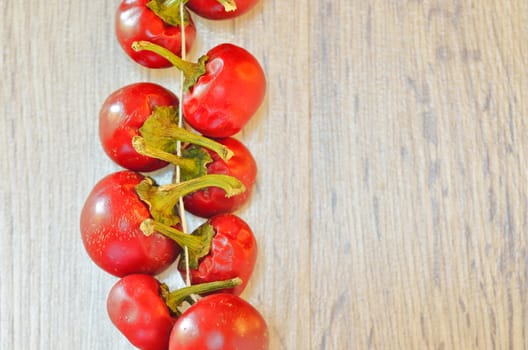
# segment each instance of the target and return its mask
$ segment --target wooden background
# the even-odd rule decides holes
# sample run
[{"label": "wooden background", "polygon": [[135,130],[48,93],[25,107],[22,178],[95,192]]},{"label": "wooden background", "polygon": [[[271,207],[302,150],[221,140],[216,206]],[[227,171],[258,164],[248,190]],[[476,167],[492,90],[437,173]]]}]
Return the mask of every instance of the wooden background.
[{"label": "wooden background", "polygon": [[[261,61],[269,79],[266,103],[244,131],[237,135],[253,152],[261,170],[251,205],[238,213],[254,228],[260,247],[256,272],[244,296],[263,313],[269,324],[272,349],[528,349],[528,183],[527,178],[528,2],[521,0],[373,0],[293,1],[263,0],[253,12],[234,21],[212,22],[195,17],[200,37],[190,55],[194,58],[225,40],[245,47]],[[177,91],[179,75],[173,70],[153,71],[136,66],[120,51],[113,34],[113,16],[119,1],[26,1],[2,0],[1,5],[0,48],[2,125],[0,129],[1,199],[0,349],[15,349],[132,349],[106,317],[105,298],[115,279],[95,267],[85,253],[78,231],[79,212],[89,191],[100,178],[118,169],[103,153],[97,134],[97,113],[106,96],[123,85],[139,81],[155,81]]]}]

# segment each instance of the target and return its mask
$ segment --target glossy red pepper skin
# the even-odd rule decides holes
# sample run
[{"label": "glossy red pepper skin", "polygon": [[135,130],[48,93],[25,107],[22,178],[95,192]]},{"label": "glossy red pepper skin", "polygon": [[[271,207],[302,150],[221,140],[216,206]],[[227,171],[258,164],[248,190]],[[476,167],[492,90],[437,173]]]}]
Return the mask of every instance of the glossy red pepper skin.
[{"label": "glossy red pepper skin", "polygon": [[199,300],[188,309],[184,313],[176,322],[171,332],[169,346],[169,350],[240,350],[244,349],[253,350],[265,350],[269,348],[269,334],[267,324],[259,312],[250,304],[239,297],[231,294],[221,293],[207,296]]},{"label": "glossy red pepper skin", "polygon": [[[115,30],[117,39],[119,43],[128,56],[138,63],[149,68],[165,68],[172,67],[169,61],[154,53],[145,51],[141,52],[134,51],[131,46],[134,41],[146,40],[157,44],[164,47],[181,57],[181,45],[182,35],[180,26],[174,26],[166,23],[146,6],[149,0],[123,0],[120,4],[116,12],[115,19]],[[189,15],[189,21],[185,26],[185,40],[187,52],[191,48],[196,36],[196,26]]]},{"label": "glossy red pepper skin", "polygon": [[[222,291],[225,292],[240,295],[245,288],[250,278],[253,271],[257,256],[257,244],[253,232],[247,223],[237,216],[230,214],[222,214],[209,219],[206,224],[213,226],[215,234],[212,241],[209,254],[200,260],[198,269],[190,269],[190,275],[192,284],[196,284],[230,279],[236,277],[242,278],[242,284],[234,288]],[[185,276],[184,268],[180,268],[180,272]]]},{"label": "glossy red pepper skin", "polygon": [[136,274],[129,275],[119,280],[112,288],[109,293],[107,300],[107,311],[111,321],[132,344],[142,350],[160,350],[167,349],[171,330],[175,321],[171,315],[161,295],[160,284],[154,277],[147,275]]},{"label": "glossy red pepper skin", "polygon": [[248,148],[239,141],[234,138],[225,138],[215,140],[227,147],[235,154],[228,161],[224,161],[215,153],[209,150],[208,151],[211,156],[213,161],[207,165],[207,174],[220,174],[233,176],[242,182],[245,186],[246,190],[240,194],[230,197],[226,197],[225,191],[216,187],[212,187],[192,193],[184,197],[184,202],[186,210],[194,215],[205,218],[224,213],[231,213],[239,209],[249,201],[253,190],[257,174],[257,165],[255,160]]},{"label": "glossy red pepper skin", "polygon": [[187,4],[188,8],[198,15],[205,18],[217,20],[234,18],[246,13],[254,7],[258,2],[258,0],[236,0],[237,9],[233,11],[226,11],[223,5],[216,0],[189,0]]},{"label": "glossy red pepper skin", "polygon": [[266,81],[264,72],[261,66],[254,56],[244,49],[235,45],[225,43],[212,48],[207,54],[206,71],[183,97],[183,111],[186,122],[196,130],[206,136],[214,138],[220,138],[232,136],[240,131],[256,112],[264,100],[266,88]]},{"label": "glossy red pepper skin", "polygon": [[175,260],[180,249],[175,242],[158,233],[148,236],[144,235],[140,228],[141,223],[150,216],[148,208],[139,198],[133,188],[145,178],[141,174],[129,171],[121,171],[109,175],[98,182],[89,195],[84,205],[81,213],[80,224],[81,235],[84,246],[91,259],[101,268],[111,274],[120,277],[130,274],[141,273],[153,275],[160,273],[168,267]]},{"label": "glossy red pepper skin", "polygon": [[142,82],[125,86],[115,91],[107,97],[102,106],[99,115],[99,135],[102,146],[106,154],[117,164],[127,169],[135,171],[146,172],[157,170],[167,165],[164,161],[142,155],[136,152],[132,145],[132,137],[140,135],[139,129],[152,113],[155,106],[178,106],[178,99],[171,91],[157,84],[146,82]]}]

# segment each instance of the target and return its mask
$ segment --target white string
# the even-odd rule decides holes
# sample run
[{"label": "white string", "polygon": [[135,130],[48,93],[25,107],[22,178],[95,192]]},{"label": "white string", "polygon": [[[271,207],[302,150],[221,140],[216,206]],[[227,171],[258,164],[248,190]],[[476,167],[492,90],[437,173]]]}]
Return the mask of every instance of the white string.
[{"label": "white string", "polygon": [[[181,58],[185,60],[186,56],[186,40],[185,35],[184,10],[184,2],[180,1],[180,19],[181,41]],[[180,80],[179,103],[178,111],[179,117],[178,127],[183,127],[183,105],[184,81],[185,77],[182,71],[180,71]],[[187,234],[188,231],[186,215],[183,198],[180,198],[178,207],[179,209],[179,214],[181,221],[182,231]],[[187,286],[191,286],[188,252],[188,246],[184,247],[185,263],[185,273],[186,271],[185,283]],[[175,182],[178,183],[181,181],[181,171],[179,166],[176,166],[175,171]],[[181,141],[177,140],[177,155],[181,157],[182,153]]]}]

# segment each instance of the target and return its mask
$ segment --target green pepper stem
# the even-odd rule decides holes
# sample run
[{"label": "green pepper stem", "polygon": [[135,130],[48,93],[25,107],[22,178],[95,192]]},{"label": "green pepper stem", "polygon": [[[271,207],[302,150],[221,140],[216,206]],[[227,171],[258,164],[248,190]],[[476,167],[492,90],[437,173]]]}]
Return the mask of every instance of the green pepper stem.
[{"label": "green pepper stem", "polygon": [[201,259],[209,254],[212,245],[212,241],[216,233],[212,225],[207,222],[203,224],[193,231],[192,234],[187,234],[175,228],[156,221],[151,219],[147,219],[140,224],[140,228],[147,237],[155,232],[160,233],[176,242],[180,247],[184,248],[185,267],[188,264],[188,266],[193,269],[199,269],[200,258]]},{"label": "green pepper stem", "polygon": [[171,163],[180,167],[186,171],[193,173],[197,171],[196,167],[196,163],[191,159],[187,159],[162,150],[158,149],[154,147],[150,147],[146,142],[144,138],[139,136],[135,136],[132,140],[132,144],[136,152],[145,156],[151,157],[165,161]]},{"label": "green pepper stem", "polygon": [[173,313],[180,315],[178,308],[187,298],[194,294],[204,294],[213,292],[225,289],[230,289],[235,287],[241,285],[243,281],[238,277],[236,277],[231,279],[222,281],[216,281],[205,283],[198,284],[182,288],[168,293],[165,300],[166,304]]},{"label": "green pepper stem", "polygon": [[221,4],[224,8],[226,12],[228,12],[235,11],[237,8],[236,2],[233,0],[217,0],[217,2]]},{"label": "green pepper stem", "polygon": [[230,197],[244,192],[246,189],[243,183],[233,176],[216,174],[208,174],[183,182],[159,186],[155,186],[152,178],[147,178],[140,182],[135,188],[136,192],[142,201],[148,204],[151,216],[156,220],[168,225],[173,225],[181,221],[174,214],[174,209],[181,198],[193,192],[210,187],[218,187],[222,189],[226,192],[226,197]]},{"label": "green pepper stem", "polygon": [[188,20],[188,16],[186,12],[180,13],[183,9],[180,5],[188,2],[188,0],[150,0],[146,5],[150,10],[154,12],[161,20],[170,25],[175,26],[184,26],[181,24],[186,24]]},{"label": "green pepper stem", "polygon": [[188,247],[190,251],[194,251],[203,250],[207,244],[206,239],[195,235],[187,234],[179,230],[167,225],[165,225],[152,219],[145,219],[140,226],[141,231],[146,235],[149,236],[156,232],[160,233],[176,242],[180,247]]},{"label": "green pepper stem", "polygon": [[159,45],[146,41],[136,41],[132,43],[132,49],[136,51],[150,51],[159,55],[168,60],[171,64],[182,72],[185,78],[184,84],[183,85],[185,90],[188,90],[191,86],[195,84],[199,77],[203,75],[206,71],[205,66],[206,56],[201,57],[198,63],[191,62],[184,60],[169,50]]},{"label": "green pepper stem", "polygon": [[[181,120],[184,118],[179,116],[179,110],[174,106],[154,106],[151,114],[143,124],[139,130],[140,136],[144,138],[145,142],[149,147],[160,149],[166,152],[172,153],[173,148],[182,142],[189,143],[195,145],[200,146],[218,154],[224,161],[228,161],[233,156],[233,152],[226,146],[212,139],[188,130],[184,128]],[[177,150],[176,155],[181,156]]]},{"label": "green pepper stem", "polygon": [[218,187],[222,189],[226,192],[226,197],[231,197],[243,193],[246,189],[243,183],[233,176],[217,174],[209,174],[203,176],[179,183],[175,184],[170,184],[159,186],[159,190],[173,192],[174,197],[183,197],[193,192],[210,187]]},{"label": "green pepper stem", "polygon": [[169,126],[162,129],[156,131],[156,135],[162,137],[169,137],[184,142],[204,147],[214,152],[220,156],[224,161],[228,161],[232,157],[234,153],[230,149],[224,145],[211,139],[189,131],[185,129],[176,126],[172,127]]}]

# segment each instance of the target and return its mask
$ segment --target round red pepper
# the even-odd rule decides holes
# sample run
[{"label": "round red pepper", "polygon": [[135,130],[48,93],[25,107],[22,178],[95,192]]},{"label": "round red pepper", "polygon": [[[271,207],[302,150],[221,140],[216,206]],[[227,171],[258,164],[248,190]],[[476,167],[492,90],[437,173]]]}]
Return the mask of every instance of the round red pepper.
[{"label": "round red pepper", "polygon": [[109,273],[121,277],[132,273],[158,274],[167,268],[176,258],[180,248],[174,241],[157,233],[146,237],[140,229],[141,223],[150,217],[149,209],[145,203],[141,201],[134,188],[145,178],[141,175],[130,171],[121,171],[107,176],[98,182],[89,195],[81,212],[80,225],[82,241],[88,254],[97,265]]},{"label": "round red pepper", "polygon": [[219,143],[225,146],[233,152],[233,156],[227,161],[221,159],[217,153],[206,149],[213,161],[207,165],[207,174],[222,174],[232,176],[241,181],[245,187],[245,191],[235,196],[227,197],[225,191],[217,187],[211,187],[198,191],[192,193],[184,197],[184,201],[186,210],[194,215],[205,218],[224,213],[231,213],[239,209],[249,201],[255,183],[257,172],[257,167],[256,162],[248,148],[241,142],[233,138],[226,138],[215,140]]},{"label": "round red pepper", "polygon": [[[118,42],[126,53],[130,57],[136,62],[148,68],[164,68],[171,67],[171,63],[164,58],[152,52],[136,52],[131,48],[132,42],[140,40],[147,40],[162,46],[179,56],[181,55],[182,41],[182,37],[181,26],[176,23],[170,24],[165,21],[147,6],[150,0],[123,0],[116,11],[115,20],[115,29]],[[191,48],[196,36],[196,28],[189,13],[187,16],[188,20],[185,26],[185,44],[187,51]],[[172,17],[180,17],[177,15]]]},{"label": "round red pepper", "polygon": [[228,6],[231,1],[219,0],[188,0],[187,6],[198,15],[205,18],[218,20],[223,19],[227,19],[237,17],[247,12],[257,4],[258,0],[235,0],[236,5],[236,9],[232,9]]},{"label": "round red pepper", "polygon": [[206,71],[183,97],[183,112],[186,122],[196,130],[206,136],[216,138],[229,137],[239,132],[256,112],[262,103],[265,95],[266,87],[266,81],[264,71],[255,57],[246,50],[232,44],[221,44],[209,50],[207,54]]},{"label": "round red pepper", "polygon": [[248,282],[253,271],[257,256],[257,244],[251,229],[242,219],[232,214],[223,214],[211,218],[190,234],[186,234],[176,229],[153,220],[146,220],[142,227],[146,235],[157,231],[172,239],[182,247],[188,247],[184,254],[188,253],[188,259],[184,257],[180,260],[179,268],[184,278],[187,272],[186,260],[189,260],[189,274],[193,284],[210,282],[238,277],[242,279],[242,283],[234,288],[223,291],[238,295],[242,293]]},{"label": "round red pepper", "polygon": [[187,123],[196,130],[206,136],[213,138],[220,138],[232,136],[240,131],[256,112],[264,100],[266,88],[266,81],[264,71],[254,56],[246,50],[236,45],[225,43],[213,48],[196,63],[185,61],[159,45],[146,41],[138,41],[131,46],[139,52],[148,51],[157,53],[170,60],[172,64],[183,72],[185,76],[184,88],[188,91],[184,94],[182,104],[184,117]]},{"label": "round red pepper", "polygon": [[153,108],[159,106],[178,106],[178,99],[171,91],[157,84],[146,82],[142,82],[128,85],[117,90],[108,96],[104,102],[99,114],[99,135],[103,149],[110,158],[119,165],[130,170],[146,172],[157,170],[167,165],[167,162],[154,158],[145,156],[136,152],[132,144],[132,139],[140,134],[139,129],[153,112]]},{"label": "round red pepper", "polygon": [[[191,282],[195,284],[227,279],[237,277],[242,278],[242,284],[230,290],[223,290],[226,292],[240,295],[245,288],[252,274],[257,256],[257,244],[252,231],[248,224],[237,216],[230,214],[226,214],[213,217],[208,220],[205,225],[211,225],[214,231],[214,235],[209,253],[205,257],[201,258],[197,269],[190,269]],[[180,263],[180,270],[183,276],[186,273],[183,265]]]},{"label": "round red pepper", "polygon": [[171,330],[175,321],[161,295],[161,285],[155,278],[149,275],[137,274],[133,274],[120,279],[112,288],[109,293],[107,300],[107,310],[110,320],[125,336],[133,345],[143,350],[160,350],[167,349]]},{"label": "round red pepper", "polygon": [[269,334],[267,325],[261,314],[250,304],[234,294],[221,293],[207,296],[197,301],[178,318],[170,334],[169,350],[239,350],[243,349],[260,350],[266,350],[269,346]]}]

